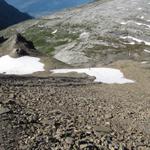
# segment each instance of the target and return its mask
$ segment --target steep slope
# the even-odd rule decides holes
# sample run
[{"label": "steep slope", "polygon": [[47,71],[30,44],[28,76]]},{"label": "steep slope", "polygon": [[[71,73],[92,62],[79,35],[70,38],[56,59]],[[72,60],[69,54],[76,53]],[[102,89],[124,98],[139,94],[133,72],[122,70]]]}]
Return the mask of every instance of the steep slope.
[{"label": "steep slope", "polygon": [[[45,54],[39,56],[40,60],[45,66],[44,68],[48,75],[43,74],[46,78],[29,77],[5,76],[11,69],[4,71],[8,66],[12,66],[5,61],[5,66],[1,60],[0,69],[3,75],[0,74],[0,145],[1,149],[11,150],[30,149],[45,150],[49,149],[58,150],[58,149],[65,150],[150,150],[150,83],[150,4],[149,0],[101,0],[97,2],[86,6],[44,17],[39,19],[27,21],[9,28],[0,32],[1,45],[0,47],[2,52],[11,51],[17,46],[23,48],[28,40],[32,40],[35,45],[35,48]],[[92,71],[91,66],[113,68],[121,70],[128,78],[133,80],[132,84],[116,84],[90,83],[82,77],[78,77],[64,76],[47,78],[52,68],[68,68],[73,66],[79,67],[88,66],[88,70]],[[17,36],[9,37],[15,34],[16,30],[22,33],[27,39]],[[105,72],[105,74],[96,74],[105,78],[109,74],[111,80],[115,78],[112,74]],[[24,71],[26,67],[22,61],[20,65],[13,66],[18,71],[18,66]],[[0,59],[6,58],[9,56],[2,56]],[[59,64],[57,60],[64,62]],[[9,49],[5,48],[9,45]],[[69,64],[68,67],[65,63]]]},{"label": "steep slope", "polygon": [[[62,67],[67,67],[69,66],[62,63],[52,58],[49,58],[45,55],[44,55],[37,50],[36,49],[31,41],[22,36],[20,33],[17,33],[12,36],[8,38],[4,38],[2,35],[0,38],[0,67],[2,70],[0,70],[0,74],[6,74],[8,70],[10,71],[9,74],[18,74],[18,71],[20,75],[25,73],[30,74],[35,73],[29,70],[31,69],[32,71],[32,67],[36,70],[37,67],[34,68],[34,64],[38,64],[36,62],[40,60],[44,66],[44,68],[42,67],[43,72],[36,73],[38,74],[36,75],[43,76],[49,76],[50,74],[49,72],[50,68],[55,68],[55,65]],[[25,72],[27,71],[24,72],[25,68],[27,69],[29,71]],[[2,71],[3,66],[4,66],[5,71]],[[20,69],[22,69],[23,68],[22,72]],[[29,68],[26,67],[28,66]],[[39,71],[34,71],[37,72]],[[25,67],[24,69],[24,65]]]},{"label": "steep slope", "polygon": [[14,7],[10,5],[4,0],[0,0],[0,29],[6,28],[7,27],[11,25],[13,25],[22,21],[24,21],[32,18],[32,17],[25,13],[23,13],[18,10]]},{"label": "steep slope", "polygon": [[38,19],[33,20],[29,21],[10,28],[2,32],[3,35],[7,36],[12,34],[18,30],[23,33],[25,37],[32,41],[37,49],[46,54],[64,63],[74,66],[97,66],[106,65],[119,60],[133,60],[141,62],[145,61],[148,62],[150,61],[150,35],[150,21],[149,23],[150,17],[149,18],[150,9],[149,0],[138,0],[134,1],[126,0],[101,0],[81,7],[61,12]]}]

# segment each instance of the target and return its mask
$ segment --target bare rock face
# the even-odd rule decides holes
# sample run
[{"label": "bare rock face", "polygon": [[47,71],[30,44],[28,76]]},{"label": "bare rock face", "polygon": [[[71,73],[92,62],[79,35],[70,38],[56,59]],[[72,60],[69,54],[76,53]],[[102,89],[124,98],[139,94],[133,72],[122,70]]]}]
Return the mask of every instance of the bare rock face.
[{"label": "bare rock face", "polygon": [[31,56],[35,56],[38,55],[38,51],[36,51],[36,50],[32,42],[33,41],[29,41],[19,33],[16,34],[8,39],[4,44],[6,46],[4,46],[7,50],[10,56],[15,57],[27,56],[27,55]]},{"label": "bare rock face", "polygon": [[14,37],[13,41],[12,41],[14,45],[12,45],[13,47],[13,49],[11,53],[11,56],[16,57],[24,56],[28,55],[32,55],[34,53],[35,49],[35,48],[32,42],[27,40],[19,33],[17,33]]},{"label": "bare rock face", "polygon": [[19,33],[18,32],[15,36],[16,45],[17,44],[21,43],[24,44],[25,47],[31,49],[35,49],[34,45],[33,45],[32,41],[29,41],[24,38],[26,37],[24,37]]},{"label": "bare rock face", "polygon": [[29,55],[25,50],[20,48],[17,48],[13,50],[11,54],[11,55],[16,57],[19,56],[24,56]]}]

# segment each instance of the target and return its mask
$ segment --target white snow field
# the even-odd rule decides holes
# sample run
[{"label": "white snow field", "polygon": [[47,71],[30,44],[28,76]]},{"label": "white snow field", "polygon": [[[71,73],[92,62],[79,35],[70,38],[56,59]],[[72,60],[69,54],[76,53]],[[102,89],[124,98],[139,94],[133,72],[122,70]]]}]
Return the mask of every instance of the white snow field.
[{"label": "white snow field", "polygon": [[74,72],[81,73],[85,73],[90,76],[95,76],[96,80],[95,78],[94,82],[100,82],[110,84],[115,84],[113,83],[121,84],[130,83],[134,83],[134,81],[132,80],[126,79],[121,71],[117,69],[107,68],[85,68],[83,69],[62,69],[50,70],[53,74],[56,73],[67,73]]},{"label": "white snow field", "polygon": [[40,62],[39,63],[40,59],[41,58],[32,57],[28,56],[24,56],[19,58],[13,58],[8,55],[7,55],[0,57],[0,73],[5,74],[23,75],[27,74],[31,74],[35,72],[42,71],[44,71],[44,64]]}]

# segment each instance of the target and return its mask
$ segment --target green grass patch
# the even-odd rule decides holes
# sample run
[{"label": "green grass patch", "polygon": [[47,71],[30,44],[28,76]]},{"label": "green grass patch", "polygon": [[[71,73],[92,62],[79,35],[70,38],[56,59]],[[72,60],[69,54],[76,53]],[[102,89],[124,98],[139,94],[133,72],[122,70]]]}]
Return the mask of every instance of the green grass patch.
[{"label": "green grass patch", "polygon": [[52,53],[55,49],[55,47],[63,45],[68,43],[72,41],[77,39],[79,36],[79,34],[75,33],[71,33],[63,28],[58,28],[57,26],[58,31],[54,34],[51,33],[56,29],[51,30],[53,29],[47,28],[43,28],[33,27],[35,28],[28,29],[24,34],[24,35],[27,39],[32,41],[37,49],[41,52],[46,54],[51,55],[51,51]]}]

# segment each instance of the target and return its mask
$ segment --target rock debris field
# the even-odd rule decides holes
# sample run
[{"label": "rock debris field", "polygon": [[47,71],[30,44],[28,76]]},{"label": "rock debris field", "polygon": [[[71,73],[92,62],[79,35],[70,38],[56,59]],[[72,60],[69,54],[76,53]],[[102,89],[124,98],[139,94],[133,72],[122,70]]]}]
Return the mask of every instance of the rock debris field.
[{"label": "rock debris field", "polygon": [[1,76],[0,79],[0,145],[1,149],[12,150],[81,150],[128,150],[146,150],[150,149],[149,136],[150,132],[149,128],[149,120],[150,114],[148,110],[150,105],[149,100],[149,86],[147,85],[141,89],[141,84],[147,82],[146,80],[141,83],[129,84],[108,84],[94,83],[84,78],[75,78],[55,77],[43,78],[31,77]]},{"label": "rock debris field", "polygon": [[[85,6],[69,10],[44,17],[20,24],[0,32],[5,38],[1,37],[0,58],[0,150],[150,150],[150,49],[150,2],[146,0],[109,0],[107,1],[98,1]],[[17,30],[24,34],[29,40],[27,40],[20,34],[10,36]],[[47,56],[43,51],[50,53],[50,57]],[[37,42],[35,37],[40,37]],[[50,52],[45,50],[50,48]]]}]

